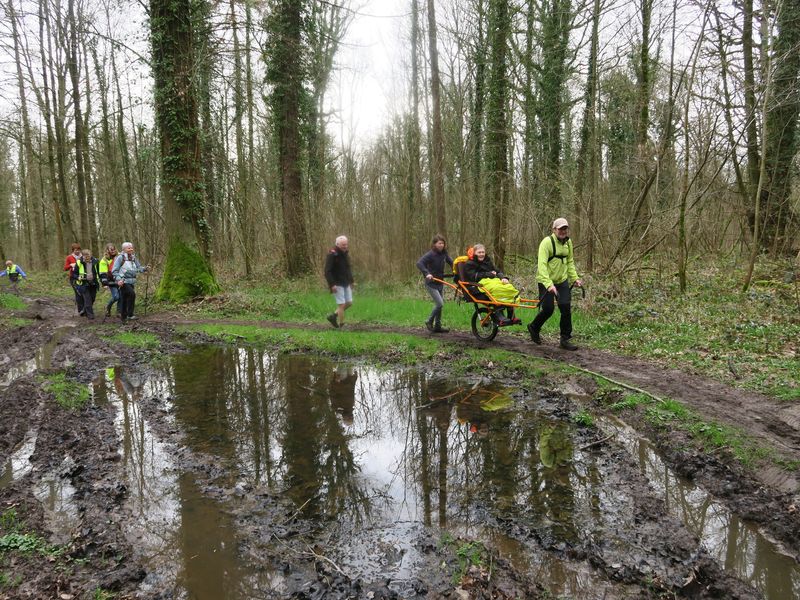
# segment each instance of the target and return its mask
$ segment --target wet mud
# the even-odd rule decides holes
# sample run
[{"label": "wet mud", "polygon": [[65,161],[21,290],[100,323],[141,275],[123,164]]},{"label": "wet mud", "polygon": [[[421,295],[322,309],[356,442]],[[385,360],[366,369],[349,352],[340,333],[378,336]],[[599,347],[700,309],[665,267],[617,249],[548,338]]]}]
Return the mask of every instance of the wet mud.
[{"label": "wet mud", "polygon": [[[72,327],[56,303],[37,302],[37,323],[8,332],[0,388],[0,512],[25,526],[0,520],[0,539],[12,530],[35,532],[60,548],[59,554],[0,552],[0,598],[87,598],[100,589],[116,593],[117,598],[669,598],[800,598],[800,533],[796,494],[785,482],[770,486],[726,457],[699,453],[676,431],[653,430],[634,413],[621,424],[609,417],[589,426],[577,424],[576,414],[587,406],[602,414],[603,407],[519,380],[511,388],[482,377],[457,381],[430,375],[445,365],[422,365],[420,370],[399,371],[278,353],[273,349],[196,345],[203,337],[180,340],[167,323],[141,322],[135,328],[156,333],[163,340],[160,357],[105,342],[102,328]],[[92,402],[78,413],[61,409],[41,387],[40,374],[59,370],[92,388]],[[592,385],[573,384],[584,397],[591,397]],[[522,342],[511,337],[503,342],[512,349]]]}]

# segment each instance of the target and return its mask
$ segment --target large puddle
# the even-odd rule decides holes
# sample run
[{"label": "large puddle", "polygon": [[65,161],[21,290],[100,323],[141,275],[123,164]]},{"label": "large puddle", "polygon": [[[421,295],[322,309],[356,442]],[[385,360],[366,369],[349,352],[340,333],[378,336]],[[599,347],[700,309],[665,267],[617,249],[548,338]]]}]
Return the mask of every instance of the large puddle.
[{"label": "large puddle", "polygon": [[[566,559],[561,551],[600,536],[627,552],[626,525],[632,516],[630,492],[613,480],[613,465],[604,464],[576,442],[576,430],[555,403],[514,400],[516,391],[489,384],[455,384],[412,371],[388,371],[254,349],[204,347],[173,357],[159,375],[144,378],[123,368],[110,369],[95,385],[95,398],[107,398],[118,406],[118,426],[136,525],[130,533],[157,575],[146,580],[144,586],[163,587],[165,580],[177,583],[178,597],[218,599],[255,597],[261,590],[279,591],[287,585],[280,571],[242,559],[231,497],[211,498],[200,490],[193,475],[182,470],[180,458],[152,432],[138,404],[143,398],[158,397],[165,415],[193,452],[211,455],[218,464],[211,477],[224,487],[245,490],[263,488],[290,498],[302,517],[325,524],[331,544],[325,552],[349,576],[388,580],[403,596],[420,558],[411,541],[424,528],[482,540],[508,558],[517,569],[540,582],[554,595],[595,599],[615,587],[586,564]],[[704,493],[677,478],[642,440],[620,434],[623,443],[638,459],[642,473],[721,564],[773,600],[800,597],[800,570],[755,528],[730,515]],[[512,535],[501,524],[515,519],[525,523],[534,540]]]}]

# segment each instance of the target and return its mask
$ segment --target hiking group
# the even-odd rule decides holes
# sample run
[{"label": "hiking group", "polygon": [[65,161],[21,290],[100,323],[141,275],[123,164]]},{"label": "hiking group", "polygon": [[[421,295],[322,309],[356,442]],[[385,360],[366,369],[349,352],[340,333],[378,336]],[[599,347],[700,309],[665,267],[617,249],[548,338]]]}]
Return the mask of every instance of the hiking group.
[{"label": "hiking group", "polygon": [[[424,286],[433,303],[433,308],[424,326],[432,333],[444,333],[449,331],[441,325],[444,300],[442,280],[445,276],[445,267],[449,266],[454,274],[469,285],[474,283],[474,291],[469,292],[477,299],[489,300],[489,296],[505,304],[515,304],[520,295],[506,275],[495,267],[483,244],[474,244],[465,255],[454,260],[448,255],[445,238],[438,234],[432,238],[430,250],[420,257],[416,264],[425,279]],[[560,313],[560,347],[566,350],[577,350],[577,346],[572,342],[571,287],[583,285],[575,267],[573,245],[569,235],[569,224],[565,218],[557,218],[552,224],[552,233],[541,240],[538,248],[536,277],[539,294],[539,311],[534,319],[527,327],[531,340],[538,345],[542,343],[541,328],[552,315],[557,303]],[[344,326],[346,310],[352,306],[354,281],[349,259],[349,244],[347,236],[339,236],[327,254],[324,271],[325,279],[336,304],[336,311],[327,316],[327,320],[336,328]],[[498,326],[522,323],[514,314],[513,306],[506,306],[506,317],[494,310],[492,318]]]},{"label": "hiking group", "polygon": [[103,286],[110,292],[110,298],[105,305],[105,318],[109,317],[116,303],[116,314],[122,323],[138,318],[134,315],[136,294],[135,287],[138,274],[148,271],[148,267],[143,267],[136,258],[134,246],[129,241],[121,245],[121,252],[117,252],[115,244],[107,243],[103,257],[99,260],[93,256],[91,250],[81,248],[80,244],[75,243],[71,244],[71,253],[65,258],[64,271],[68,272],[69,282],[74,292],[75,302],[79,316],[94,320],[94,305],[98,289]]}]

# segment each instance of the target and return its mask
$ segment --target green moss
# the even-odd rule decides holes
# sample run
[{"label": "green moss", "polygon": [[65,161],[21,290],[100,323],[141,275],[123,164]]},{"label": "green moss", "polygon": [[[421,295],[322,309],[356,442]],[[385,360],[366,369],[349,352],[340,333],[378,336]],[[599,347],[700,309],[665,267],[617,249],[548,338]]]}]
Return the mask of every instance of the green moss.
[{"label": "green moss", "polygon": [[217,293],[219,289],[207,262],[199,252],[180,240],[175,239],[170,243],[163,275],[156,294],[156,300],[177,303],[184,303],[195,297]]}]

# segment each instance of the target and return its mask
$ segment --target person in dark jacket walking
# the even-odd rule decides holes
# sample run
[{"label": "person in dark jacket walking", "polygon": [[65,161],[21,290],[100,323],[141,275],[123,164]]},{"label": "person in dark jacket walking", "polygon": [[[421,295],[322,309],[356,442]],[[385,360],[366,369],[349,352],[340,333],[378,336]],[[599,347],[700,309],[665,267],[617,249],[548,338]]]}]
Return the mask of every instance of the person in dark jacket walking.
[{"label": "person in dark jacket walking", "polygon": [[82,296],[83,302],[83,311],[82,315],[92,320],[95,318],[93,310],[93,306],[99,285],[100,274],[98,261],[92,256],[92,252],[88,249],[83,249],[81,256],[73,265],[71,278],[75,285],[76,292]]},{"label": "person in dark jacket walking", "polygon": [[326,258],[324,274],[330,291],[334,296],[337,306],[336,312],[327,316],[327,320],[336,328],[343,326],[345,319],[345,312],[352,304],[352,290],[354,286],[354,282],[349,259],[349,242],[346,236],[341,235],[336,238],[334,247],[330,249]]},{"label": "person in dark jacket walking", "polygon": [[441,235],[437,234],[432,238],[431,249],[418,260],[416,265],[425,278],[425,287],[433,302],[434,306],[425,324],[428,330],[434,333],[443,333],[449,331],[441,326],[441,317],[444,303],[443,284],[432,280],[436,278],[441,280],[444,276],[444,268],[445,264],[452,267],[453,261],[446,251],[446,239]]}]

